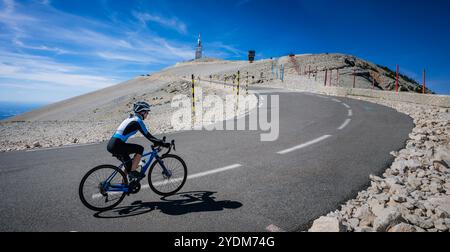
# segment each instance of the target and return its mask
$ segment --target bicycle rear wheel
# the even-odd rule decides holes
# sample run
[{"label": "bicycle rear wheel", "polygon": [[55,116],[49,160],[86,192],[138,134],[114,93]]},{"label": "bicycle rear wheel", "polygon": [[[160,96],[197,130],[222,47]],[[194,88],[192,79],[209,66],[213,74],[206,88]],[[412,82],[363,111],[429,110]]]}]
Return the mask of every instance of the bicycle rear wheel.
[{"label": "bicycle rear wheel", "polygon": [[[113,192],[104,189],[114,186],[119,186],[128,185],[127,177],[123,171],[115,166],[111,165],[101,165],[90,170],[82,179],[79,186],[79,196],[83,204],[88,208],[95,211],[104,211],[109,210],[120,204],[126,195],[126,193],[121,191]],[[108,184],[105,184],[108,179],[110,179]]]},{"label": "bicycle rear wheel", "polygon": [[163,196],[169,196],[174,194],[178,192],[184,185],[186,181],[187,177],[187,168],[185,162],[179,157],[175,155],[168,154],[162,156],[161,160],[166,168],[171,174],[171,177],[163,173],[164,169],[160,166],[162,165],[157,161],[153,162],[150,168],[148,179],[149,185],[152,190],[157,194]]}]

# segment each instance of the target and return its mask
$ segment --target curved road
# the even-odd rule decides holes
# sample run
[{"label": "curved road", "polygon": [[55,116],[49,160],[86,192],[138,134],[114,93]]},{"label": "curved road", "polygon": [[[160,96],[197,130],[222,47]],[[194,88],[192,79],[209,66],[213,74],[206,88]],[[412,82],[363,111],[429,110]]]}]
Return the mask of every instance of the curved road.
[{"label": "curved road", "polygon": [[[145,187],[139,194],[128,197],[114,210],[98,213],[86,209],[79,200],[77,192],[79,181],[90,168],[103,163],[118,163],[106,151],[106,143],[46,150],[0,153],[0,189],[1,193],[0,216],[0,231],[257,231],[297,231],[307,229],[313,219],[334,210],[369,184],[368,174],[380,174],[392,162],[391,151],[403,148],[413,125],[411,118],[392,109],[371,103],[344,98],[330,97],[307,93],[261,91],[261,95],[278,94],[280,103],[280,138],[274,142],[260,142],[260,131],[200,131],[180,132],[167,135],[168,139],[176,139],[178,154],[186,161],[191,177],[179,194],[168,198],[161,198]],[[137,138],[132,140],[145,145],[145,139]],[[267,97],[264,102],[271,101]]]}]

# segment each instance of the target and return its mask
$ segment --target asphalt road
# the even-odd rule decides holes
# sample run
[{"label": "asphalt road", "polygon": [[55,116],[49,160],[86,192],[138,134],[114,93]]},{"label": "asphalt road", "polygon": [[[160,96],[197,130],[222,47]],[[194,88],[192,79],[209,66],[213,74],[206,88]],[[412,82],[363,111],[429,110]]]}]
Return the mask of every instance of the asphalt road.
[{"label": "asphalt road", "polygon": [[[106,143],[83,146],[26,152],[20,151],[0,154],[0,231],[257,231],[297,231],[307,229],[313,219],[334,210],[369,184],[369,174],[381,174],[393,160],[389,152],[403,148],[413,125],[412,118],[386,107],[352,99],[327,97],[313,94],[284,92],[278,93],[280,102],[280,138],[273,142],[260,142],[261,131],[198,131],[180,132],[167,135],[168,139],[176,139],[178,155],[186,161],[190,176],[224,167],[229,169],[190,179],[178,195],[161,198],[148,189],[126,198],[116,209],[98,213],[84,207],[78,198],[78,185],[83,175],[94,166],[106,163],[118,164],[106,150]],[[137,138],[132,141],[146,145],[145,139]]]}]

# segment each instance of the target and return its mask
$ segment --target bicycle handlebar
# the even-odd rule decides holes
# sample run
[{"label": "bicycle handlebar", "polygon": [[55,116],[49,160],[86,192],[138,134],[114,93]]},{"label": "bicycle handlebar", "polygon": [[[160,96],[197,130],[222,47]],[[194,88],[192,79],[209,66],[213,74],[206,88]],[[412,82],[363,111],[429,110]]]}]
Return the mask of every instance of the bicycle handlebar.
[{"label": "bicycle handlebar", "polygon": [[[166,152],[162,155],[166,155],[170,153],[172,149],[173,148],[176,152],[175,140],[172,140],[168,148],[167,152]],[[158,149],[158,153],[161,150],[162,146],[155,147],[157,146],[153,145],[152,148],[153,149]],[[166,139],[165,135],[162,140],[163,142],[164,144],[166,140]]]}]

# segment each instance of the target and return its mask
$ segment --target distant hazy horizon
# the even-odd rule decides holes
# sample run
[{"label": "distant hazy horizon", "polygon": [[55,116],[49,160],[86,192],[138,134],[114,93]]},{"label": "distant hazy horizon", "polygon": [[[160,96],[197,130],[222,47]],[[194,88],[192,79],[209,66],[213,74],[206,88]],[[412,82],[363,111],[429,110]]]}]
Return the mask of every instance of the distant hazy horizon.
[{"label": "distant hazy horizon", "polygon": [[25,113],[49,104],[50,103],[46,103],[38,102],[39,103],[22,102],[0,101],[0,120],[6,119],[11,117]]}]

